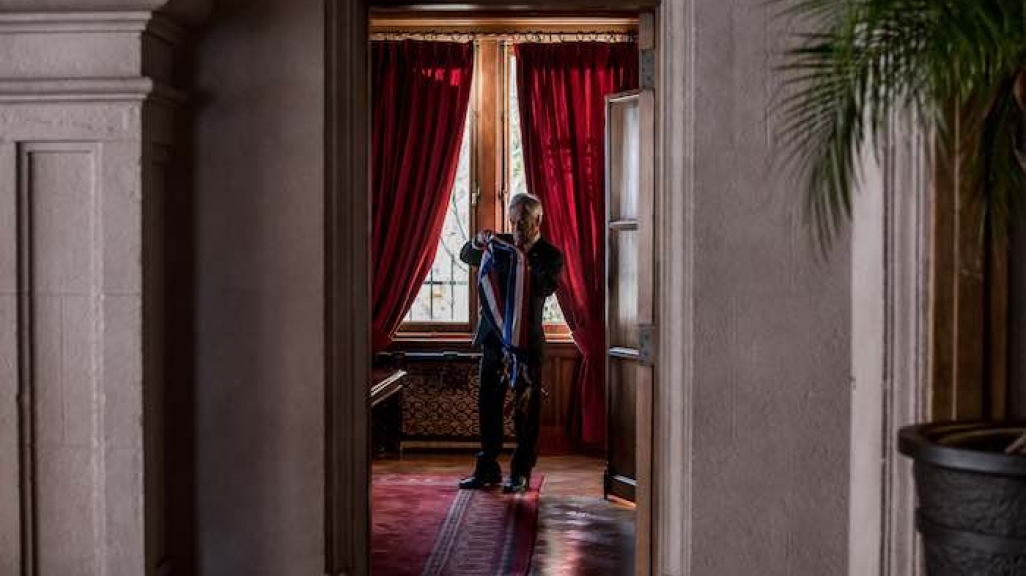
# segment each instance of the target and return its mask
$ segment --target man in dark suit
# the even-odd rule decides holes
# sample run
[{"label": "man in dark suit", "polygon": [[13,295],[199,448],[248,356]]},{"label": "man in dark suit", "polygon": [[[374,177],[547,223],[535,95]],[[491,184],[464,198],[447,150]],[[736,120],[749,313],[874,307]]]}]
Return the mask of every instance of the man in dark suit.
[{"label": "man in dark suit", "polygon": [[[525,360],[527,381],[518,383],[514,391],[514,423],[517,445],[511,460],[511,473],[508,481],[503,487],[504,492],[522,492],[528,489],[531,471],[536,462],[541,398],[541,368],[543,363],[545,339],[542,316],[546,298],[555,292],[563,264],[562,253],[541,237],[540,228],[543,213],[541,200],[530,194],[517,194],[510,200],[509,217],[513,233],[497,235],[499,239],[512,243],[526,254],[530,270],[530,291],[528,337],[521,357]],[[502,373],[505,353],[501,336],[496,326],[482,312],[473,343],[483,349],[480,370],[479,417],[481,437],[481,447],[473,474],[460,481],[460,489],[478,489],[501,482],[501,471],[497,459],[503,443],[503,410],[507,385]],[[480,266],[484,248],[496,235],[490,230],[482,230],[462,248],[460,256],[462,261],[473,266]],[[505,285],[510,267],[508,261],[496,264],[500,287]]]}]

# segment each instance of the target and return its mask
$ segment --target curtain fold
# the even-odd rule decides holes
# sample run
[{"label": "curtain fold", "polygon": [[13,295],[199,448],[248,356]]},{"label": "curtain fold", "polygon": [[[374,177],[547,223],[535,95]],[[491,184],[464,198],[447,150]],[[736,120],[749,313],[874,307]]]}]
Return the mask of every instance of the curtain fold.
[{"label": "curtain fold", "polygon": [[473,69],[473,44],[403,40],[372,42],[372,245],[373,351],[378,352],[391,342],[431,268],[440,238],[457,168],[469,101]]},{"label": "curtain fold", "polygon": [[605,200],[604,183],[605,95],[638,88],[638,51],[636,43],[606,43],[584,42],[580,43],[516,44],[517,82],[527,186],[530,191],[542,199],[545,213],[542,226],[544,236],[564,253],[565,265],[557,297],[583,359],[575,384],[575,406],[572,421],[578,441],[585,447],[604,448],[606,422],[604,378],[605,366]]}]

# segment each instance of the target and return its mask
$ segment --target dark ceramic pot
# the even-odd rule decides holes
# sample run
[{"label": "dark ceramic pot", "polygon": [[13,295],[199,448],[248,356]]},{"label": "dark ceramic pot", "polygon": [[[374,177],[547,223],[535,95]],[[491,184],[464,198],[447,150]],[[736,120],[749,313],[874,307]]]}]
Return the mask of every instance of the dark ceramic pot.
[{"label": "dark ceramic pot", "polygon": [[914,473],[918,496],[917,525],[924,542],[928,576],[1026,576],[1026,456],[1004,454],[1003,450],[1026,431],[1026,426],[991,423],[937,423],[904,427],[899,434],[899,450],[914,460]]}]

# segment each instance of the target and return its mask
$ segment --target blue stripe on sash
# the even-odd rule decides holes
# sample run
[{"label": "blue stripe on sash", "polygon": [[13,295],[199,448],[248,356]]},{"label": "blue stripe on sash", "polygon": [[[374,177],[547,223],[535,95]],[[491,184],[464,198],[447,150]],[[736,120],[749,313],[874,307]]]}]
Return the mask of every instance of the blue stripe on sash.
[{"label": "blue stripe on sash", "polygon": [[[526,373],[527,365],[520,356],[525,352],[518,344],[524,344],[515,340],[514,328],[526,320],[521,317],[528,311],[524,309],[517,310],[518,263],[522,253],[513,246],[500,239],[493,239],[485,248],[478,274],[478,284],[484,297],[482,311],[499,331],[505,358],[509,368],[509,386],[515,389],[517,382],[522,375],[530,386],[530,380]],[[498,280],[498,271],[495,256],[499,252],[509,256],[508,275],[504,293],[494,294],[493,286],[502,289]],[[521,307],[528,307],[529,302],[520,302]],[[496,283],[492,284],[491,278],[495,274]]]}]

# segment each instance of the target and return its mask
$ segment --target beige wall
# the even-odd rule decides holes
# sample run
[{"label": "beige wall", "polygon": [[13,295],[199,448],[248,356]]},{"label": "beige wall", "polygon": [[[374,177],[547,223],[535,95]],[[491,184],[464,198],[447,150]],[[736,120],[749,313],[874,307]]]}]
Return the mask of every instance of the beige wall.
[{"label": "beige wall", "polygon": [[686,32],[695,36],[693,76],[682,81],[695,86],[693,158],[683,154],[694,171],[694,227],[694,254],[694,369],[693,416],[691,573],[697,576],[812,576],[845,574],[847,564],[848,484],[850,443],[851,301],[850,245],[845,237],[837,241],[828,261],[819,262],[796,212],[801,200],[792,182],[781,176],[774,162],[783,152],[773,137],[771,101],[780,82],[770,68],[784,41],[782,22],[773,20],[762,0],[741,0],[734,2],[693,2],[694,19]]},{"label": "beige wall", "polygon": [[195,158],[197,179],[195,206],[196,292],[196,464],[199,573],[205,575],[310,575],[323,573],[323,156],[324,63],[323,2],[318,0],[219,1],[197,53]]}]

